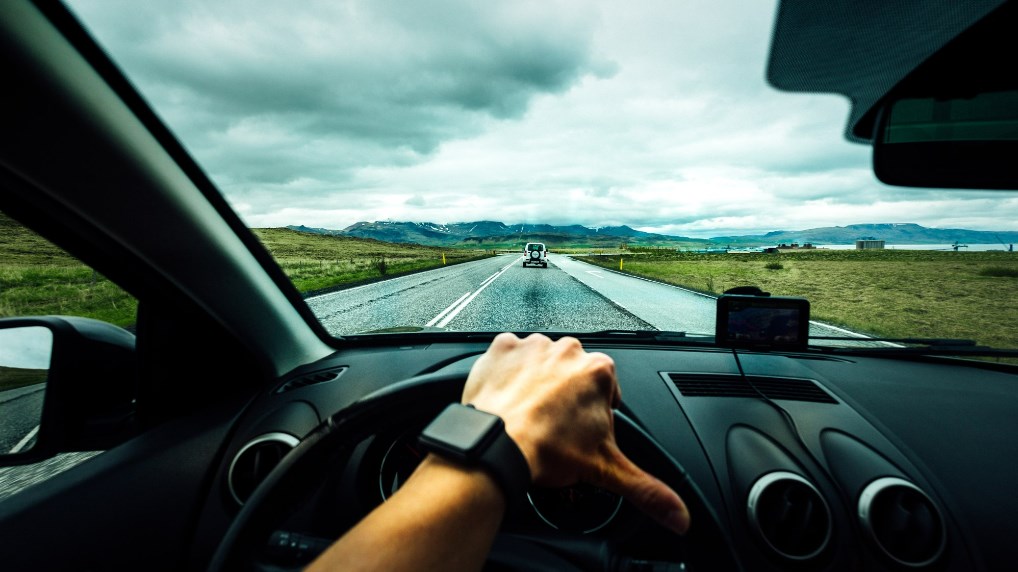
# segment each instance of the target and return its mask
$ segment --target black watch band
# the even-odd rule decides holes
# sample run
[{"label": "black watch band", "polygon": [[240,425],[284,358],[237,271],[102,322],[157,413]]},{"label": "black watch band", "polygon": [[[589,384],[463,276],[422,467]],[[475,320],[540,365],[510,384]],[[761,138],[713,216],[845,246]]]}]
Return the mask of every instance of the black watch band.
[{"label": "black watch band", "polygon": [[521,500],[531,484],[532,479],[527,461],[518,446],[506,432],[502,419],[496,415],[478,410],[471,406],[455,403],[448,406],[421,433],[419,443],[424,449],[461,465],[480,468],[493,477],[504,493],[509,507]]}]

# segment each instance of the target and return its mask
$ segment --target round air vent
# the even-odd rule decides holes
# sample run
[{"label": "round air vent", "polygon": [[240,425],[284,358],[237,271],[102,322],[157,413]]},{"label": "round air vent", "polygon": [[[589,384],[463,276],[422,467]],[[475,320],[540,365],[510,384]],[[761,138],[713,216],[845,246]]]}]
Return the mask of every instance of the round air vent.
[{"label": "round air vent", "polygon": [[758,479],[751,488],[747,502],[747,515],[752,526],[770,548],[782,557],[797,561],[809,560],[819,555],[828,544],[832,533],[832,523],[830,511],[823,497],[811,483],[801,476],[790,472],[779,471],[766,474]]},{"label": "round air vent", "polygon": [[285,455],[299,443],[298,439],[289,434],[276,432],[263,435],[252,440],[242,447],[233,460],[228,471],[227,482],[230,493],[239,504],[243,505],[261,482],[275,467]]},{"label": "round air vent", "polygon": [[859,498],[858,512],[863,528],[883,553],[899,564],[912,567],[924,567],[936,562],[944,550],[946,542],[946,531],[941,514],[930,498],[920,489],[911,482],[895,477],[884,477],[874,481],[865,487]]}]

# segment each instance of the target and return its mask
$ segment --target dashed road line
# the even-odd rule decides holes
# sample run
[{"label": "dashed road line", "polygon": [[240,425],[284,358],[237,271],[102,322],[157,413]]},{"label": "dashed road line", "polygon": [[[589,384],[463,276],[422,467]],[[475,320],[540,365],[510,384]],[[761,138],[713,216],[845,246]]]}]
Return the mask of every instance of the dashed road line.
[{"label": "dashed road line", "polygon": [[429,323],[429,325],[437,325],[437,327],[444,327],[453,319],[486,288],[491,284],[517,262],[521,258],[517,258],[504,267],[498,272],[483,281],[478,289],[464,299],[463,297],[458,301],[444,311],[445,316],[440,315],[435,318],[440,320],[437,324]]}]

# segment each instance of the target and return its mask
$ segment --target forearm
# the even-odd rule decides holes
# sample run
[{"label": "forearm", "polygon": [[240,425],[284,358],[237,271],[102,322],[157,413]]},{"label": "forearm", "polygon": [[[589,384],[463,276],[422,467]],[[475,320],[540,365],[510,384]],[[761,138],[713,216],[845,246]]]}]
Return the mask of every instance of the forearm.
[{"label": "forearm", "polygon": [[375,570],[481,570],[505,510],[503,494],[493,479],[480,469],[466,469],[431,455],[420,466],[395,495],[359,523],[309,567],[308,571],[341,570],[348,571]]}]

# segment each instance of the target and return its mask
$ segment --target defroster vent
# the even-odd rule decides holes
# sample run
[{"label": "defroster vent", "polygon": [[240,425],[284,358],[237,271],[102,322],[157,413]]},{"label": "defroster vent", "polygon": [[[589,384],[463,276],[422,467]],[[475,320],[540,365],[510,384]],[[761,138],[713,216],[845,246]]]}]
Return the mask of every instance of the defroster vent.
[{"label": "defroster vent", "polygon": [[287,381],[276,390],[277,394],[301,388],[308,386],[332,381],[339,378],[348,368],[343,366],[301,375],[293,378]]},{"label": "defroster vent", "polygon": [[809,379],[730,374],[667,373],[682,395],[688,397],[758,397],[762,395],[770,399],[788,400],[835,404],[839,403],[813,381]]}]

